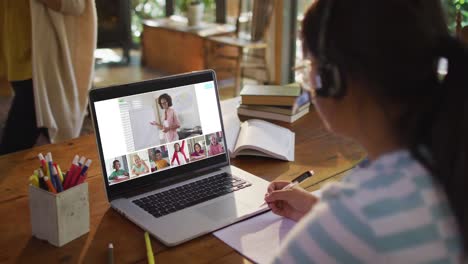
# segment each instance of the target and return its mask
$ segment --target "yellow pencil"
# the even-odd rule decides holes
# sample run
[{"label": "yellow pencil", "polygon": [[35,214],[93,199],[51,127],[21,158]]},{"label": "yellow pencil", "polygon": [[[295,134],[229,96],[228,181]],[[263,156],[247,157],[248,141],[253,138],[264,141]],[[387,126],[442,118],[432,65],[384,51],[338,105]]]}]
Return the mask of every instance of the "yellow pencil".
[{"label": "yellow pencil", "polygon": [[62,183],[63,183],[64,179],[63,174],[61,170],[59,165],[55,165],[57,166],[58,175]]},{"label": "yellow pencil", "polygon": [[29,177],[29,180],[32,185],[39,188],[39,180],[37,176],[38,175],[33,175]]},{"label": "yellow pencil", "polygon": [[154,264],[154,258],[151,243],[150,238],[148,232],[145,232],[144,236],[145,240],[147,253],[148,263],[150,264]]}]

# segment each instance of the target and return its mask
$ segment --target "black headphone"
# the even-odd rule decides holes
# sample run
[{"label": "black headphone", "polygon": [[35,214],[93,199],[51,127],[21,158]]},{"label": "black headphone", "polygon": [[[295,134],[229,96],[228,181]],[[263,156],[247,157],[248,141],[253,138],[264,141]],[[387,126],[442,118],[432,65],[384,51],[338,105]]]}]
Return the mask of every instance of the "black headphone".
[{"label": "black headphone", "polygon": [[337,65],[329,60],[326,56],[326,41],[327,27],[330,19],[330,15],[334,0],[320,0],[325,2],[325,6],[323,15],[321,21],[321,29],[319,33],[318,54],[318,73],[316,76],[316,86],[315,90],[317,95],[321,97],[335,97],[337,98],[343,96],[345,93],[345,79],[342,72]]}]

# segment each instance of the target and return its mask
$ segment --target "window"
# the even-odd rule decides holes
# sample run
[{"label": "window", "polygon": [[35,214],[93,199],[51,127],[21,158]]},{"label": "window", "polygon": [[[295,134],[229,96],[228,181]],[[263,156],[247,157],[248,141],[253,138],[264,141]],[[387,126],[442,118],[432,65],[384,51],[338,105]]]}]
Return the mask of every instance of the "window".
[{"label": "window", "polygon": [[[296,64],[303,59],[302,52],[302,43],[300,39],[300,33],[301,29],[302,21],[304,17],[304,13],[306,12],[308,8],[314,1],[315,0],[298,0],[297,12],[296,17],[297,26],[296,43],[296,47],[295,58]],[[300,77],[299,77],[297,71],[295,74],[295,80],[298,81]]]},{"label": "window", "polygon": [[132,13],[131,14],[131,29],[134,43],[139,43],[142,30],[142,20],[156,18],[164,17],[165,15],[166,0],[131,0]]}]

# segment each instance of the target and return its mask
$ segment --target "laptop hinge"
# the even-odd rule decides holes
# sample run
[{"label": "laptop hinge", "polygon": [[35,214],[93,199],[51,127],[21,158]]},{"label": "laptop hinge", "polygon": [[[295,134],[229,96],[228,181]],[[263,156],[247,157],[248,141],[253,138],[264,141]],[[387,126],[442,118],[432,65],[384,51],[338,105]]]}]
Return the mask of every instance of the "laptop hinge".
[{"label": "laptop hinge", "polygon": [[[145,185],[130,191],[123,193],[119,196],[124,198],[128,198],[148,192],[152,191],[172,185],[185,180],[192,179],[192,178],[211,173],[220,170],[220,167],[205,169],[202,171],[197,171],[183,174],[174,176],[167,179],[161,180],[156,183]],[[113,200],[118,198],[119,197],[114,197]]]}]

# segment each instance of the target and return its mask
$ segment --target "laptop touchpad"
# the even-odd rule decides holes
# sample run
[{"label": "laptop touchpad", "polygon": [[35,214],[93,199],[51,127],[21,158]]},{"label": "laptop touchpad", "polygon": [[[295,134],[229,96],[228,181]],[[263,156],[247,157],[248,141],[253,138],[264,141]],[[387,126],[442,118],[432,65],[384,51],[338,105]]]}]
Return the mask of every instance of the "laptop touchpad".
[{"label": "laptop touchpad", "polygon": [[245,214],[248,210],[248,206],[244,205],[240,202],[236,202],[234,198],[230,197],[231,198],[224,199],[202,207],[198,208],[197,212],[210,219],[214,221],[217,221],[225,219],[232,219]]}]

